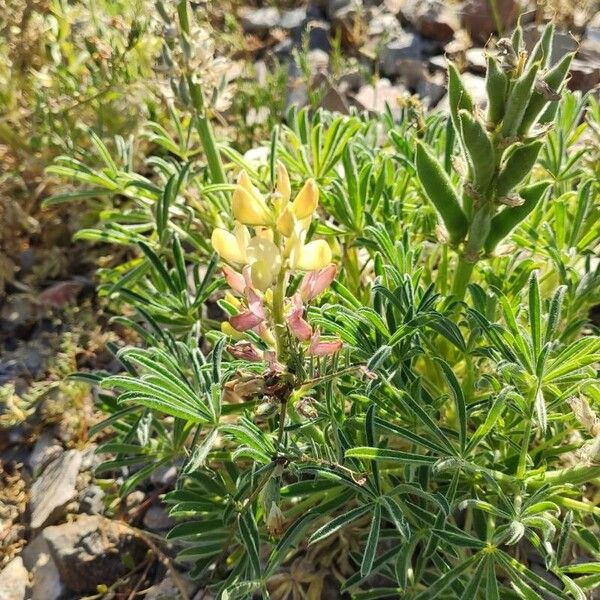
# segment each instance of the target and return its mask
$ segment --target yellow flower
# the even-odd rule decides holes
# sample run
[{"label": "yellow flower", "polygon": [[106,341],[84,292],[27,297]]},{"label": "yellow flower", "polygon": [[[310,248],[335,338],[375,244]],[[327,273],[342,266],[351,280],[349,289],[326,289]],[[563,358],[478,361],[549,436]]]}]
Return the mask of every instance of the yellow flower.
[{"label": "yellow flower", "polygon": [[251,270],[251,276],[252,282],[256,288],[262,291],[266,290],[272,285],[280,270],[282,265],[282,259],[278,247],[270,240],[260,237],[254,237],[248,245],[246,254]]},{"label": "yellow flower", "polygon": [[332,253],[328,243],[324,240],[314,240],[306,244],[300,246],[295,253],[294,260],[294,266],[299,269],[307,271],[319,270],[330,264],[332,260]]},{"label": "yellow flower", "polygon": [[234,339],[239,340],[244,338],[244,334],[234,329],[228,321],[221,322],[221,331],[228,336]]},{"label": "yellow flower", "polygon": [[290,209],[289,202],[287,207],[285,207],[279,216],[276,223],[278,231],[283,235],[288,238],[292,236],[296,224],[296,220],[293,213]]},{"label": "yellow flower", "polygon": [[289,200],[291,193],[291,187],[288,173],[285,166],[279,161],[277,161],[277,175],[276,188],[278,193],[279,199],[278,197],[279,206],[285,206]]},{"label": "yellow flower", "polygon": [[292,203],[292,210],[297,219],[301,220],[312,216],[317,207],[319,199],[319,191],[315,180],[311,178],[307,180],[302,188]]},{"label": "yellow flower", "polygon": [[211,239],[212,245],[215,250],[225,261],[240,264],[246,264],[247,260],[246,253],[246,248],[250,240],[250,235],[247,228],[240,224],[236,224],[233,234],[223,229],[218,228],[213,231]]},{"label": "yellow flower", "polygon": [[254,226],[263,225],[272,225],[273,221],[273,216],[260,192],[253,186],[246,172],[242,170],[239,176],[237,184],[232,197],[232,208],[235,219],[241,223]]}]

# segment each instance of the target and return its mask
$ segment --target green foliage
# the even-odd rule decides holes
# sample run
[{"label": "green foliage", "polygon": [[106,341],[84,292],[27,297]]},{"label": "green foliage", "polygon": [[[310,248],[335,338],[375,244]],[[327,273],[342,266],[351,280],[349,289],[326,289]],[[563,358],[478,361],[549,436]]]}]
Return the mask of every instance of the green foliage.
[{"label": "green foliage", "polygon": [[[49,171],[76,182],[72,195],[61,194],[50,203],[81,199],[98,204],[99,223],[78,234],[91,242],[116,244],[128,250],[127,261],[103,269],[101,288],[121,315],[114,319],[138,332],[141,348],[111,349],[124,368],[117,374],[79,374],[99,387],[98,404],[107,417],[95,430],[110,430],[103,471],[122,473],[124,495],[164,463],[178,465],[177,487],[164,499],[179,522],[168,536],[182,545],[179,556],[218,598],[278,597],[278,590],[299,589],[304,593],[323,583],[320,573],[334,573],[341,588],[354,598],[583,598],[599,586],[598,431],[600,338],[587,316],[600,299],[600,268],[594,258],[600,244],[597,166],[578,145],[600,119],[594,99],[564,93],[549,130],[539,125],[547,108],[542,105],[524,133],[537,80],[553,71],[546,63],[551,29],[531,57],[489,59],[490,110],[484,122],[453,66],[449,68],[451,115],[420,115],[404,107],[398,120],[388,110],[380,119],[295,110],[264,144],[264,159],[254,160],[216,138],[194,104],[172,108],[168,127],[149,122],[145,131],[157,149],[141,175],[127,162],[129,143],[119,140],[113,153],[99,135],[87,134],[96,155],[93,166],[71,156],[60,157]],[[311,356],[301,341],[274,366],[263,354],[275,345],[257,329],[238,334],[260,355],[257,361],[239,357],[221,320],[240,311],[240,300],[227,293],[209,239],[215,226],[232,230],[231,195],[235,174],[243,167],[261,194],[277,194],[277,160],[289,170],[292,198],[310,176],[320,189],[320,208],[305,237],[328,240],[338,271],[333,285],[306,308],[302,315],[327,338],[340,338],[343,350],[328,356]],[[298,582],[292,574],[304,558],[310,560],[311,576]],[[302,285],[295,272],[282,286],[288,298]],[[463,173],[453,171],[451,157],[464,161]],[[439,217],[448,231],[449,244],[440,232]],[[285,341],[292,333],[281,323]],[[460,157],[453,157],[455,136]]]}]

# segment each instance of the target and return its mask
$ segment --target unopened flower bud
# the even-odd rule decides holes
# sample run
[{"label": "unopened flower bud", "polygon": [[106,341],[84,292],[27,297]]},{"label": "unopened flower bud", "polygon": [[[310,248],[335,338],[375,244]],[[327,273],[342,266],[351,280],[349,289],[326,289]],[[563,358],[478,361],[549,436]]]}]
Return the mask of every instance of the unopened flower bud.
[{"label": "unopened flower bud", "polygon": [[299,219],[303,219],[312,215],[317,208],[319,197],[319,191],[316,182],[312,179],[307,180],[303,187],[298,194],[292,204],[292,209],[295,215]]},{"label": "unopened flower bud", "polygon": [[285,529],[286,520],[281,510],[274,501],[272,503],[266,521],[267,529],[271,535],[277,537],[282,535]]}]

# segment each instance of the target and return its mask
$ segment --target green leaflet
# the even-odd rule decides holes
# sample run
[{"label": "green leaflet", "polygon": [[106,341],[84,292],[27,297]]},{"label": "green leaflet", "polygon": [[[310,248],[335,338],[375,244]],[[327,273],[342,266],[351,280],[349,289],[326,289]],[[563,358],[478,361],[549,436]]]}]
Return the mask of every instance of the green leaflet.
[{"label": "green leaflet", "polygon": [[549,182],[540,182],[527,187],[520,191],[520,195],[525,200],[522,205],[514,207],[506,207],[492,219],[490,231],[485,242],[484,248],[488,253],[493,251],[499,242],[503,239],[521,222],[530,214],[542,198],[549,186]]},{"label": "green leaflet", "polygon": [[459,125],[458,113],[461,109],[472,113],[474,108],[474,102],[470,94],[463,84],[458,70],[454,63],[448,62],[448,89],[450,110],[453,124],[456,130],[460,130]]},{"label": "green leaflet", "polygon": [[495,126],[501,121],[504,115],[506,100],[506,95],[508,84],[508,77],[500,68],[495,58],[489,55],[487,59],[486,89],[488,100],[487,117],[487,121]]},{"label": "green leaflet", "polygon": [[416,160],[417,173],[427,195],[439,213],[450,235],[451,243],[457,243],[463,239],[467,232],[468,226],[467,219],[459,203],[458,197],[447,174],[439,163],[426,149],[421,142],[417,143]]},{"label": "green leaflet", "polygon": [[519,128],[534,88],[535,81],[539,68],[539,64],[535,64],[518,79],[514,84],[508,98],[505,112],[502,124],[501,133],[502,137],[507,138],[511,138],[515,136]]},{"label": "green leaflet", "polygon": [[495,171],[494,147],[488,135],[480,121],[475,118],[468,112],[461,109],[459,112],[459,116],[465,148],[472,167],[473,175],[473,184],[475,188],[480,194],[484,194],[487,190]]},{"label": "green leaflet", "polygon": [[501,171],[496,182],[495,194],[498,199],[506,197],[519,185],[530,172],[534,165],[543,143],[542,141],[536,141],[518,147],[510,154]]},{"label": "green leaflet", "polygon": [[527,67],[535,64],[536,63],[540,63],[542,68],[549,64],[551,51],[552,40],[554,35],[554,24],[550,20],[544,29],[540,38],[534,47],[527,61]]}]

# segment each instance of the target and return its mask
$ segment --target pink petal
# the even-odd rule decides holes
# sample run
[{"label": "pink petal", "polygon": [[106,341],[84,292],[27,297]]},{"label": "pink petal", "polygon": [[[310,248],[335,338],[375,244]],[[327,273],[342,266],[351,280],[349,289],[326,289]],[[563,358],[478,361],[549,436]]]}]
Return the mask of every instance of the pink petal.
[{"label": "pink petal", "polygon": [[309,301],[313,299],[329,287],[334,279],[337,272],[337,268],[335,264],[331,264],[321,270],[308,272],[303,279],[300,288],[300,293],[304,301]]},{"label": "pink petal", "polygon": [[264,358],[267,363],[269,370],[274,373],[284,373],[285,369],[284,365],[277,361],[277,357],[275,351],[269,350],[264,352]]},{"label": "pink petal", "polygon": [[246,282],[243,275],[237,272],[233,269],[226,265],[223,265],[222,269],[226,281],[230,288],[236,292],[240,294],[244,294],[246,287]]},{"label": "pink petal", "polygon": [[299,294],[295,294],[292,299],[293,304],[293,308],[287,319],[287,323],[293,335],[302,341],[306,341],[310,339],[312,334],[312,329],[308,323],[303,317],[304,309],[301,298]]},{"label": "pink petal", "polygon": [[327,341],[320,341],[320,332],[317,328],[312,336],[308,351],[308,354],[314,356],[324,356],[334,354],[342,348],[342,341],[338,339]]},{"label": "pink petal", "polygon": [[252,329],[260,324],[263,320],[265,319],[249,310],[234,316],[230,317],[229,321],[232,327],[238,331],[242,332],[247,330]]},{"label": "pink petal", "polygon": [[247,341],[240,341],[233,345],[228,345],[227,350],[234,358],[251,361],[258,361],[262,360],[262,356],[252,343]]},{"label": "pink petal", "polygon": [[260,317],[260,322],[266,318],[266,314],[264,305],[262,297],[251,287],[246,287],[245,291],[248,304],[249,310],[258,317]]}]

